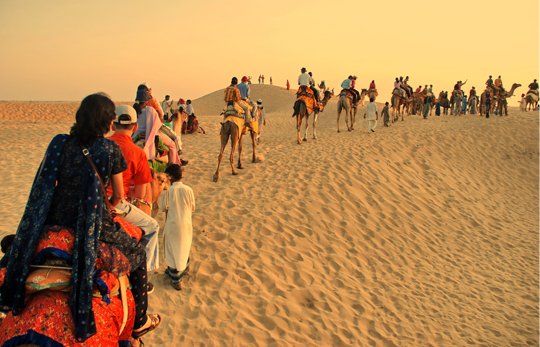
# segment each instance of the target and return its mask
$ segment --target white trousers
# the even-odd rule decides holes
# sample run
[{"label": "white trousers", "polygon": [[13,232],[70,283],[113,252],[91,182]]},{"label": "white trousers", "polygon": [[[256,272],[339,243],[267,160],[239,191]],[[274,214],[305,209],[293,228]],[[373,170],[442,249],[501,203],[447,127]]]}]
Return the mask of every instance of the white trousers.
[{"label": "white trousers", "polygon": [[123,199],[115,207],[124,213],[124,219],[130,223],[142,229],[145,234],[141,240],[145,246],[147,258],[147,272],[158,270],[159,266],[159,245],[158,241],[159,229],[159,223],[153,218],[132,204]]},{"label": "white trousers", "polygon": [[375,119],[373,120],[368,120],[368,132],[370,132],[376,128],[377,124],[377,120]]}]

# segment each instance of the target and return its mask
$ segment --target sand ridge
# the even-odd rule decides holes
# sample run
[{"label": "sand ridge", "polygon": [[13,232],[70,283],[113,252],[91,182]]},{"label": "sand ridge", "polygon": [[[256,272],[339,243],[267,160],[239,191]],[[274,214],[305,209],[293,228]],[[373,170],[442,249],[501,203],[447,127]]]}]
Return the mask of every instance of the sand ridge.
[{"label": "sand ridge", "polygon": [[[219,111],[223,105],[220,90],[193,102],[206,133],[183,136],[186,158],[190,160],[184,181],[194,189],[197,201],[190,277],[181,293],[171,288],[162,271],[150,275],[157,288],[150,298],[150,312],[159,312],[165,318],[161,328],[144,339],[147,345],[247,346],[251,345],[302,346],[391,346],[538,345],[538,114],[511,110],[510,116],[486,119],[475,116],[444,116],[425,120],[413,116],[389,128],[378,127],[375,134],[368,134],[360,112],[355,132],[336,133],[335,98],[319,118],[319,138],[297,146],[292,109],[295,93],[278,87],[252,85],[252,99],[262,98],[267,106],[267,122],[259,149],[266,161],[258,164],[249,163],[251,152],[249,140],[244,142],[244,170],[234,177],[223,161],[219,183],[211,182],[219,148]],[[60,109],[73,116],[77,104],[17,104],[19,118],[12,118],[14,103],[0,102],[0,145],[8,149],[2,159],[0,201],[6,209],[0,227],[0,233],[12,232],[17,225],[35,172],[49,140],[56,132],[68,132],[72,116],[59,117]],[[42,119],[24,126],[14,120],[38,114]]]}]

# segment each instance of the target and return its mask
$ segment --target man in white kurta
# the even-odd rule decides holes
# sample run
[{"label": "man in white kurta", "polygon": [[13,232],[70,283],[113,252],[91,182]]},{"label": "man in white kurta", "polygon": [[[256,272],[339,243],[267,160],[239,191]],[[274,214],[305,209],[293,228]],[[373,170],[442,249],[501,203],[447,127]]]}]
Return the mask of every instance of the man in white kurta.
[{"label": "man in white kurta", "polygon": [[365,111],[364,118],[367,118],[368,124],[368,133],[375,132],[375,128],[377,124],[378,114],[376,103],[374,102],[374,98],[370,98],[370,102],[367,106]]},{"label": "man in white kurta", "polygon": [[169,189],[163,191],[158,200],[159,210],[167,213],[164,229],[164,245],[165,261],[172,272],[182,274],[186,269],[191,247],[193,230],[192,223],[192,214],[195,210],[195,200],[193,190],[188,186],[179,181],[182,177],[181,173],[178,180],[174,181],[176,178],[168,174],[169,167],[166,172],[170,178],[172,183]]}]

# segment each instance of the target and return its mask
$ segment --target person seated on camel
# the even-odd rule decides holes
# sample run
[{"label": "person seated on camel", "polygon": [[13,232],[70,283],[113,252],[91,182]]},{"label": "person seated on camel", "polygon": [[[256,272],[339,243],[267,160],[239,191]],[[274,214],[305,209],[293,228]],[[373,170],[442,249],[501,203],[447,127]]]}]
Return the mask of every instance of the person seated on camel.
[{"label": "person seated on camel", "polygon": [[312,80],[311,76],[307,73],[307,69],[303,67],[301,70],[301,73],[298,78],[298,82],[299,88],[297,93],[297,97],[302,96],[306,96],[314,99],[315,103],[316,105],[317,103],[317,99],[314,94],[315,94],[311,88],[310,87],[310,83]]},{"label": "person seated on camel", "polygon": [[486,84],[487,88],[492,89],[493,89],[493,80],[491,75],[489,75],[489,77],[485,84]]},{"label": "person seated on camel", "polygon": [[406,76],[404,80],[403,79],[403,84],[402,86],[406,91],[407,96],[410,97],[412,96],[413,90],[411,86],[410,87],[408,83],[409,81],[409,76]]},{"label": "person seated on camel", "polygon": [[468,98],[472,98],[472,97],[477,95],[476,92],[476,90],[474,86],[473,85],[469,93],[470,97]]},{"label": "person seated on camel", "polygon": [[161,121],[164,122],[164,112],[161,105],[155,98],[152,94],[152,88],[143,83],[138,86],[136,94],[136,102],[146,101],[148,105],[154,108],[158,114]]},{"label": "person seated on camel", "polygon": [[537,79],[534,79],[534,81],[528,85],[529,90],[526,94],[531,93],[538,95],[539,95],[539,84],[537,83]]},{"label": "person seated on camel", "polygon": [[494,84],[494,88],[498,91],[504,91],[503,84],[500,74],[496,80],[495,78]]},{"label": "person seated on camel", "polygon": [[419,85],[415,91],[417,93],[421,93],[422,89],[421,85]]},{"label": "person seated on camel", "polygon": [[372,80],[369,86],[369,91],[370,95],[372,93],[376,96],[378,96],[378,94],[375,82],[376,81]]},{"label": "person seated on camel", "polygon": [[349,92],[351,93],[353,100],[353,106],[354,104],[355,106],[359,99],[359,95],[353,91],[352,83],[353,79],[353,75],[349,75],[348,78],[343,81],[341,85],[342,91]]},{"label": "person seated on camel", "polygon": [[248,105],[243,101],[241,97],[241,93],[238,87],[238,80],[236,76],[231,79],[231,84],[225,89],[224,96],[224,100],[227,104],[227,108],[225,111],[224,115],[227,115],[227,110],[232,104],[238,116],[241,116],[244,120],[245,126],[251,129],[250,121],[249,116],[249,108],[244,106]]},{"label": "person seated on camel", "polygon": [[314,98],[315,96],[316,103],[318,106],[319,100],[319,91],[315,88],[316,84],[313,78],[312,72],[307,73],[310,77],[309,86],[313,92]]}]

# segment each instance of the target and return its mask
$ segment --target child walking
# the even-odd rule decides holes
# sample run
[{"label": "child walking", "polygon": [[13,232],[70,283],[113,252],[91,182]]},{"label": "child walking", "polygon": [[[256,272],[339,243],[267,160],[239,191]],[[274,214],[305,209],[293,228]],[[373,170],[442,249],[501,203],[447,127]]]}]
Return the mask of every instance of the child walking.
[{"label": "child walking", "polygon": [[182,167],[176,164],[171,164],[166,168],[165,172],[171,184],[169,188],[163,191],[159,197],[158,202],[159,210],[167,213],[164,229],[164,239],[165,261],[168,266],[165,273],[171,278],[171,284],[176,290],[180,290],[180,280],[187,272],[189,264],[189,257],[192,240],[193,227],[192,226],[192,214],[195,210],[195,200],[193,190],[188,186],[181,182],[183,175]]}]

